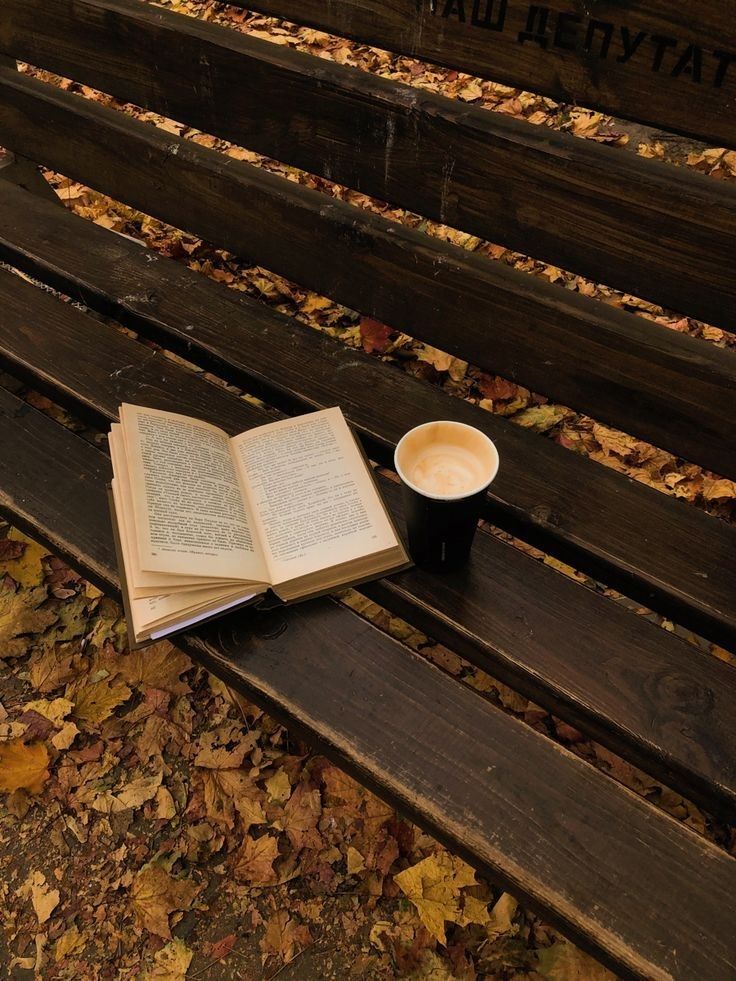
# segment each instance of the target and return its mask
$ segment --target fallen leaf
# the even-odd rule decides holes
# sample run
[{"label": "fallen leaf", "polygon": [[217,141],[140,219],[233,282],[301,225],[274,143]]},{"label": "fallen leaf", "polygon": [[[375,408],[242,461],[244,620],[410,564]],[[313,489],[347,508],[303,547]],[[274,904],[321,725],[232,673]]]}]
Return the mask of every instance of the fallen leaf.
[{"label": "fallen leaf", "polygon": [[376,352],[381,353],[385,353],[390,343],[391,329],[387,326],[371,318],[362,318],[360,325],[360,333],[363,349],[368,353]]},{"label": "fallen leaf", "polygon": [[148,776],[144,776],[132,781],[120,792],[116,796],[124,808],[134,808],[138,807],[155,796],[162,782],[162,772]]},{"label": "fallen leaf", "polygon": [[276,837],[269,835],[264,835],[257,839],[247,836],[240,851],[237,856],[233,872],[236,879],[247,882],[253,885],[265,885],[273,883],[278,879],[273,868],[273,863],[278,856],[278,842]]},{"label": "fallen leaf", "polygon": [[34,688],[41,693],[50,692],[70,682],[77,674],[74,666],[75,660],[80,660],[72,653],[68,653],[69,644],[58,647],[54,645],[46,648],[30,665],[30,681]]},{"label": "fallen leaf", "polygon": [[156,797],[156,805],[155,818],[159,820],[169,820],[177,815],[176,806],[172,795],[167,788],[161,786],[157,788]]},{"label": "fallen leaf", "polygon": [[192,668],[192,662],[187,656],[180,652],[167,640],[140,650],[134,651],[119,659],[117,666],[117,673],[131,686],[154,688],[167,691],[173,695],[187,694],[190,690],[189,684],[181,680],[180,675]]},{"label": "fallen leaf", "polygon": [[364,858],[358,850],[351,846],[349,846],[347,852],[347,871],[349,875],[354,875],[364,870],[366,866]]},{"label": "fallen leaf", "polygon": [[285,806],[283,819],[281,823],[294,848],[301,849],[306,847],[319,848],[321,844],[321,837],[317,829],[317,825],[322,812],[320,791],[315,788],[310,787],[308,783],[301,781],[297,786]]},{"label": "fallen leaf", "polygon": [[57,620],[57,615],[53,610],[34,608],[27,593],[4,589],[0,594],[0,659],[24,655],[33,641],[27,635],[39,634]]},{"label": "fallen leaf", "polygon": [[61,728],[50,740],[55,749],[62,751],[70,748],[79,732],[78,727],[72,722],[68,721],[63,724]]},{"label": "fallen leaf", "polygon": [[92,725],[97,725],[110,717],[116,708],[127,700],[131,694],[131,690],[125,683],[111,683],[109,679],[102,679],[95,682],[89,682],[85,681],[75,687],[73,692],[74,708],[74,717]]},{"label": "fallen leaf", "polygon": [[552,404],[546,404],[535,406],[531,406],[511,417],[514,422],[526,428],[531,428],[539,432],[545,432],[558,424],[569,414],[569,410]]},{"label": "fallen leaf", "polygon": [[25,743],[20,739],[14,739],[0,745],[0,791],[11,792],[22,789],[32,794],[39,794],[49,776],[49,753],[44,743],[40,742]]},{"label": "fallen leaf", "polygon": [[220,961],[224,959],[231,953],[236,941],[236,934],[228,934],[220,940],[207,945],[206,949],[206,953],[209,958],[214,961]]},{"label": "fallen leaf", "polygon": [[461,887],[475,884],[475,874],[467,864],[445,852],[441,852],[429,856],[415,865],[394,876],[394,880],[416,908],[422,922],[431,934],[442,944],[446,943],[444,923],[448,921],[459,923],[462,919],[462,911],[459,904]]},{"label": "fallen leaf", "polygon": [[42,699],[26,703],[23,707],[25,711],[35,711],[56,725],[61,726],[63,720],[73,709],[73,702],[65,698],[58,698],[51,700]]},{"label": "fallen leaf", "polygon": [[572,944],[565,941],[560,941],[547,948],[537,950],[538,965],[537,969],[540,975],[550,981],[615,981],[615,976],[605,968]]},{"label": "fallen leaf", "polygon": [[288,776],[282,767],[275,774],[266,780],[266,788],[270,799],[274,801],[281,802],[287,801],[291,793],[291,785]]},{"label": "fallen leaf", "polygon": [[152,970],[146,977],[158,981],[183,981],[186,975],[194,954],[181,938],[175,938],[154,954],[154,966]]},{"label": "fallen leaf", "polygon": [[54,959],[56,963],[71,955],[82,951],[86,945],[86,940],[80,933],[77,925],[73,925],[63,933],[56,942],[54,950]]},{"label": "fallen leaf", "polygon": [[240,767],[247,753],[253,749],[257,740],[257,734],[253,731],[246,733],[238,723],[228,722],[218,728],[206,733],[200,739],[200,749],[194,760],[195,766],[214,769],[224,769]]},{"label": "fallen leaf", "polygon": [[184,879],[175,879],[160,864],[148,863],[136,875],[129,890],[133,907],[139,921],[148,931],[166,939],[171,939],[168,917],[173,911],[188,910],[199,889],[195,882]]},{"label": "fallen leaf", "polygon": [[22,898],[30,894],[33,907],[40,925],[47,921],[58,904],[60,899],[60,891],[50,889],[46,882],[45,875],[40,871],[32,871],[21,888],[17,890],[17,895]]},{"label": "fallen leaf", "polygon": [[287,964],[294,958],[296,947],[300,950],[308,946],[312,941],[311,933],[306,925],[300,924],[290,917],[286,910],[281,909],[275,912],[266,923],[264,936],[259,943],[262,953],[262,962],[265,963],[269,956],[276,956]]}]

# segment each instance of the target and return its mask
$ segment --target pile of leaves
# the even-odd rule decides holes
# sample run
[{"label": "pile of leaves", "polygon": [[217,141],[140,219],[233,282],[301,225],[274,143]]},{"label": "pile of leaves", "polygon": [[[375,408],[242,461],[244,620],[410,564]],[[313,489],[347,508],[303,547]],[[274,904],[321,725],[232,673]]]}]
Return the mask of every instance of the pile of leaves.
[{"label": "pile of leaves", "polygon": [[[480,972],[500,977],[558,978],[583,970],[586,977],[605,979],[605,972],[504,893],[494,890],[467,866],[322,757],[290,738],[284,728],[200,669],[167,641],[140,652],[128,652],[121,609],[59,560],[12,528],[0,538],[0,895],[5,935],[0,944],[0,963],[11,976],[53,979],[227,977],[273,977],[292,962],[306,964],[304,976],[364,977],[473,978]],[[404,633],[415,644],[427,643],[420,635]]]}]

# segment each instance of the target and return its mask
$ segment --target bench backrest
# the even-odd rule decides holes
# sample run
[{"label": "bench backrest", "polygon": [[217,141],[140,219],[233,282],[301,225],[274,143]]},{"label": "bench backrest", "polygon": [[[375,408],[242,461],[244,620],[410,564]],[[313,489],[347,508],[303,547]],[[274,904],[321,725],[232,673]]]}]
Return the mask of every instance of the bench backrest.
[{"label": "bench backrest", "polygon": [[[0,16],[0,51],[354,189],[726,329],[736,329],[736,186],[494,113],[132,0],[5,0]],[[0,76],[0,142],[169,223],[186,229],[433,345],[724,474],[736,473],[736,440],[732,427],[736,357],[602,303],[380,217],[8,70]],[[309,0],[265,0],[248,6],[373,43],[730,145],[736,145],[734,35],[721,3],[598,3],[591,14],[583,3],[529,5],[511,0],[349,0],[334,5]]]}]

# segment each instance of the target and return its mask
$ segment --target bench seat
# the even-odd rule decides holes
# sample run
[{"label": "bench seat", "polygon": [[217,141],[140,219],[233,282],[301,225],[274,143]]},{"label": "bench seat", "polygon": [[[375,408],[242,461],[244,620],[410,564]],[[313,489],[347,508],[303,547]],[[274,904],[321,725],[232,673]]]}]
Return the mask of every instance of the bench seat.
[{"label": "bench seat", "polygon": [[[734,948],[736,860],[570,753],[507,714],[332,600],[326,599],[260,617],[236,614],[178,640],[179,646],[223,680],[305,736],[339,764],[480,869],[502,883],[621,974],[634,977],[728,980],[736,969]],[[0,483],[0,508],[112,594],[119,590],[105,488],[110,463],[102,452],[0,388],[0,441],[7,452]]]}]

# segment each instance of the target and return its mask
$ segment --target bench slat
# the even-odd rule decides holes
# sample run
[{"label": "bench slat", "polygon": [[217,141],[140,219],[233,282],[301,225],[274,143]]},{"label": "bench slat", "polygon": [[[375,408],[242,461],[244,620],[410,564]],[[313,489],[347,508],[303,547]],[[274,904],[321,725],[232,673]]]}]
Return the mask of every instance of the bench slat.
[{"label": "bench slat", "polygon": [[[536,91],[563,103],[582,104],[616,115],[683,133],[718,146],[736,146],[736,128],[731,107],[736,89],[736,39],[731,8],[720,0],[699,0],[698,4],[660,0],[639,0],[635,3],[599,0],[593,5],[582,0],[551,0],[534,5],[518,0],[487,2],[479,0],[341,0],[338,4],[318,0],[226,0],[230,3],[349,37],[360,42],[442,64],[523,89]],[[541,12],[533,18],[531,37],[521,42],[519,33],[527,33],[531,8],[547,11],[545,31],[539,31]],[[507,12],[502,31],[495,30],[502,4]],[[691,71],[696,60],[701,68],[699,80]],[[690,43],[700,49],[687,55]],[[723,70],[721,85],[715,83]]]},{"label": "bench slat", "polygon": [[286,162],[490,240],[497,242],[727,329],[736,329],[736,187],[675,167],[574,138],[316,58],[132,0],[59,0],[50,7],[44,0],[6,0],[0,43],[12,55]]},{"label": "bench slat", "polygon": [[[180,646],[228,683],[304,734],[341,765],[486,873],[504,883],[622,975],[653,979],[706,977],[715,981],[731,978],[736,968],[732,939],[736,926],[732,897],[736,882],[736,861],[547,739],[507,715],[329,599],[268,615],[235,615],[181,641]],[[0,509],[12,519],[20,512],[30,531],[74,559],[81,571],[93,570],[109,591],[118,591],[104,486],[99,477],[107,462],[100,451],[0,389],[0,441],[7,450],[0,461]]]},{"label": "bench slat", "polygon": [[241,255],[254,254],[260,264],[428,342],[654,442],[727,475],[736,473],[736,432],[732,424],[736,386],[736,356],[570,292],[379,217],[129,118],[124,114],[0,68],[0,142],[13,148],[21,143],[28,155],[161,219],[193,231]]},{"label": "bench slat", "polygon": [[[452,576],[432,576],[417,570],[363,589],[483,667],[501,676],[683,792],[724,813],[733,814],[736,794],[736,671],[721,662],[698,654],[682,642],[484,533],[479,538],[470,569]],[[193,411],[234,433],[268,420],[266,413],[201,380],[135,341],[90,319],[9,273],[0,273],[0,362],[104,426],[116,416],[120,401],[136,401],[176,411]],[[363,385],[388,405],[392,390],[381,389],[381,374],[398,388],[404,381],[374,362],[374,370],[364,376]],[[398,521],[402,518],[397,486],[384,479],[381,486]],[[236,310],[213,306],[212,315],[235,335]],[[131,289],[141,284],[126,266],[119,266]],[[185,287],[174,292],[188,307],[192,296]],[[259,357],[246,347],[243,354]],[[306,327],[300,330],[316,340]]]},{"label": "bench slat", "polygon": [[362,434],[375,459],[390,464],[394,444],[409,427],[430,418],[449,417],[481,427],[499,446],[504,464],[491,490],[489,518],[566,558],[595,576],[727,646],[736,647],[736,528],[556,446],[504,420],[476,409],[402,373],[399,378],[374,360],[234,292],[78,218],[0,183],[0,256],[171,347],[188,358],[195,352],[199,361],[290,413],[339,403]]}]

